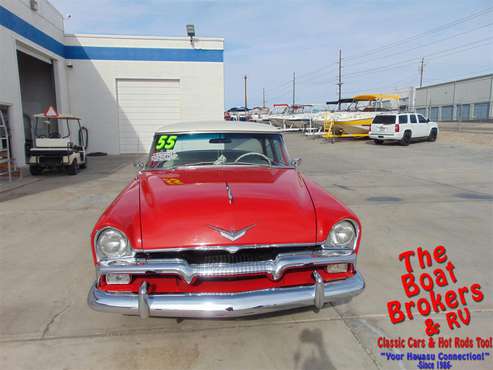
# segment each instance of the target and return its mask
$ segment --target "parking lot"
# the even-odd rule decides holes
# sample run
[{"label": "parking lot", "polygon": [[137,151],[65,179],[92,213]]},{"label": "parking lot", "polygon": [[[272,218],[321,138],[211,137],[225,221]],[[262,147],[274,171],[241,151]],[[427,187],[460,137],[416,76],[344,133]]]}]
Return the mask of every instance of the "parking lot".
[{"label": "parking lot", "polygon": [[[1,369],[86,369],[93,368],[116,369],[334,369],[415,368],[415,362],[386,362],[376,344],[377,337],[424,337],[424,320],[419,317],[396,326],[391,324],[386,312],[386,302],[393,299],[405,300],[399,277],[404,271],[397,257],[400,252],[420,246],[430,249],[439,244],[444,245],[455,266],[460,286],[479,282],[485,295],[483,302],[467,304],[472,316],[470,325],[452,332],[444,327],[442,336],[490,336],[493,332],[492,264],[493,216],[493,147],[469,140],[468,132],[445,132],[436,143],[421,142],[405,147],[394,145],[375,146],[371,141],[349,141],[332,143],[295,134],[286,134],[291,157],[303,157],[301,169],[356,212],[362,221],[363,235],[358,265],[367,283],[365,291],[349,303],[328,307],[317,313],[309,309],[253,319],[217,320],[182,320],[159,318],[147,319],[94,312],[86,306],[87,291],[95,276],[89,245],[89,234],[100,213],[136,173],[131,163],[138,157],[124,156],[90,158],[89,167],[77,176],[48,174],[13,190],[0,193],[0,268],[1,274],[0,365]],[[456,363],[455,368],[491,368],[492,358],[482,362]],[[433,317],[444,324],[443,314]]]}]

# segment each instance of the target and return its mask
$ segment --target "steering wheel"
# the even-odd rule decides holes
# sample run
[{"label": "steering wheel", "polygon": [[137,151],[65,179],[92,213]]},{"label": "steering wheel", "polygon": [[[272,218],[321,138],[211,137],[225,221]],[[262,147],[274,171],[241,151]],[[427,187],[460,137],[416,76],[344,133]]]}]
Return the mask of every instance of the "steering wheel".
[{"label": "steering wheel", "polygon": [[249,152],[241,155],[235,159],[234,163],[236,163],[238,162],[245,157],[250,156],[257,156],[267,161],[270,167],[272,165],[272,161],[266,156],[263,154],[255,152]]}]

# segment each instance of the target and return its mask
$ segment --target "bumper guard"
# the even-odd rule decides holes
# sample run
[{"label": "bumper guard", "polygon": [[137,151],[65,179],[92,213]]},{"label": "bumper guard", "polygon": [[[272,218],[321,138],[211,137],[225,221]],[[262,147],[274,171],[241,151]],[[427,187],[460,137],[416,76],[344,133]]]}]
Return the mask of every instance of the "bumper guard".
[{"label": "bumper guard", "polygon": [[149,295],[147,291],[147,283],[145,282],[140,286],[138,294],[120,293],[111,293],[100,290],[93,284],[88,296],[88,305],[94,310],[106,312],[112,312],[130,315],[139,315],[142,319],[151,316],[200,318],[213,317],[217,318],[226,317],[238,317],[255,315],[297,308],[314,306],[318,309],[322,308],[325,303],[341,300],[345,300],[361,293],[365,286],[364,280],[359,273],[355,273],[351,278],[325,283],[316,271],[313,274],[315,285],[271,289],[234,293],[164,294]]}]

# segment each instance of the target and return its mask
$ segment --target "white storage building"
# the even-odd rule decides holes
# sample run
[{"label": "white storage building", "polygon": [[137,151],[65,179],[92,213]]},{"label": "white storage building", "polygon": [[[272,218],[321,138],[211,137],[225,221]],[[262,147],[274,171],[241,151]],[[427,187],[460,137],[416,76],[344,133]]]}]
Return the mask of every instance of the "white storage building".
[{"label": "white storage building", "polygon": [[25,143],[31,134],[32,115],[45,111],[50,104],[60,112],[73,114],[81,117],[85,126],[89,129],[89,152],[99,151],[113,154],[147,152],[155,128],[179,121],[222,119],[224,103],[223,39],[194,37],[192,42],[189,37],[154,37],[99,35],[68,35],[64,33],[63,17],[47,0],[2,0],[0,4],[0,108],[7,119],[12,141],[12,154],[18,166],[23,166],[26,160]]},{"label": "white storage building", "polygon": [[432,121],[489,121],[493,120],[493,74],[488,74],[469,78],[416,88],[415,99],[415,108],[417,112],[429,117]]}]

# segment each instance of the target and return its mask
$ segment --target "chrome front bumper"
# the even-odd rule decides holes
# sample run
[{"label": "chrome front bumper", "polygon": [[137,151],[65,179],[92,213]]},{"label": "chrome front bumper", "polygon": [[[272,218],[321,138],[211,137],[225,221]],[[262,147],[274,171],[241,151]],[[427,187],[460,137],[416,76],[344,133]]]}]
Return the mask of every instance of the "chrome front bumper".
[{"label": "chrome front bumper", "polygon": [[148,295],[146,282],[141,285],[138,294],[118,293],[110,293],[100,290],[94,285],[91,289],[88,296],[88,304],[93,310],[131,315],[140,315],[141,319],[151,316],[176,317],[238,317],[255,315],[303,307],[311,307],[322,308],[325,303],[341,300],[345,300],[361,293],[365,285],[363,278],[358,273],[347,279],[324,283],[318,273],[313,272],[315,285],[272,289],[234,293],[226,293],[174,294],[162,294]]}]

